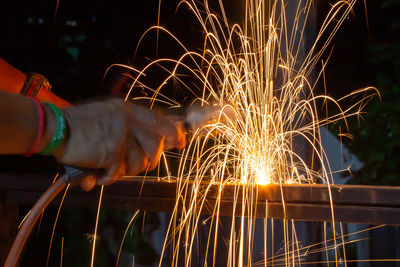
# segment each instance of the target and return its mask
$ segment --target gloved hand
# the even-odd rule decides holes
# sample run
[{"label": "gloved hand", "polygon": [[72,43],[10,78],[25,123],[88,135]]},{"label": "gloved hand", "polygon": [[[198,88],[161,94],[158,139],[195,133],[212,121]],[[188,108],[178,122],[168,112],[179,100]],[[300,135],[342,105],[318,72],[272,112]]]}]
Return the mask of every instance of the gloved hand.
[{"label": "gloved hand", "polygon": [[[161,153],[165,147],[170,148],[183,148],[185,144],[184,130],[166,117],[157,114],[147,108],[117,99],[98,102],[94,102],[82,105],[73,106],[63,109],[68,126],[68,131],[66,139],[59,149],[54,153],[54,157],[61,163],[79,167],[102,169],[106,170],[104,177],[97,177],[97,184],[106,185],[115,181],[123,175],[136,175],[146,170],[152,170],[157,166]],[[93,181],[86,181],[86,191],[94,186]]]}]

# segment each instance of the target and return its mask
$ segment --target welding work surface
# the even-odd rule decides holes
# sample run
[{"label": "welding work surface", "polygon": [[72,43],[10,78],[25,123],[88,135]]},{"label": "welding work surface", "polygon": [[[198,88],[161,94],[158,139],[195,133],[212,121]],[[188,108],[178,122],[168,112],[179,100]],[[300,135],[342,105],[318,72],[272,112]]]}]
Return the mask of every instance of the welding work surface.
[{"label": "welding work surface", "polygon": [[[317,184],[293,184],[281,185],[274,184],[270,185],[258,185],[258,194],[257,199],[254,203],[252,216],[294,220],[317,221],[332,221],[332,206],[335,222],[344,222],[366,224],[377,224],[400,225],[400,187],[348,185],[333,185],[329,186]],[[176,205],[177,187],[177,182],[150,178],[130,178],[129,181],[120,181],[105,188],[103,199],[103,207],[115,209],[138,209],[156,212],[172,212]],[[0,179],[0,190],[6,200],[21,203],[34,203],[42,193],[51,184],[51,179],[47,177],[22,177],[3,175]],[[227,184],[223,187],[220,197],[220,216],[232,216],[235,209],[235,215],[242,216],[242,186]],[[95,207],[98,200],[98,189],[88,192],[83,192],[78,188],[74,188],[68,193],[64,205],[75,206]],[[207,215],[213,214],[220,189],[218,185],[212,185],[210,188],[208,183],[201,183],[198,191],[205,193],[208,186],[205,205],[198,212]],[[189,183],[186,188],[189,193],[193,184]],[[183,203],[179,203],[178,208],[181,209]],[[57,205],[59,201],[53,201]],[[245,188],[251,189],[250,185]]]}]

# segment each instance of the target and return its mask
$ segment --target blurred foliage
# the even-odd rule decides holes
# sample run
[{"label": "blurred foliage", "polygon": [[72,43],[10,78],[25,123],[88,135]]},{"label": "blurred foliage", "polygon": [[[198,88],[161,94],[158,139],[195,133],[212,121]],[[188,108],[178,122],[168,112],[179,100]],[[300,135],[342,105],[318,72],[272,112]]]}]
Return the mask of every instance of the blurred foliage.
[{"label": "blurred foliage", "polygon": [[361,116],[366,120],[352,120],[350,125],[354,140],[347,144],[351,150],[364,164],[363,168],[353,173],[354,177],[348,182],[354,184],[400,185],[400,113],[400,38],[400,17],[396,14],[400,13],[400,0],[391,0],[377,1],[368,1],[369,23],[368,39],[364,48],[364,64],[363,69],[369,69],[373,79],[373,84],[380,92],[383,101],[379,101],[378,97],[365,108],[366,113]]},{"label": "blurred foliage", "polygon": [[123,249],[134,254],[135,256],[135,262],[144,265],[150,265],[155,263],[159,258],[159,256],[152,244],[151,236],[152,232],[158,228],[160,223],[157,214],[145,212],[141,212],[137,217],[134,222],[125,239]]},{"label": "blurred foliage", "polygon": [[[141,266],[154,266],[160,256],[152,244],[154,231],[160,227],[159,217],[157,213],[140,212],[136,217],[128,230],[124,242],[123,236],[132,217],[135,212],[123,210],[115,210],[103,209],[100,213],[95,255],[95,267],[116,266],[116,261],[121,243],[123,241],[120,260],[118,266],[122,266],[131,265],[132,256],[135,256],[135,263]],[[93,233],[96,215],[97,211],[95,209],[73,208],[68,208],[64,207],[60,215],[53,241],[49,262],[49,266],[60,266],[62,261],[62,265],[67,266],[90,266],[91,255],[91,251],[93,243]],[[45,266],[50,240],[51,233],[56,213],[56,209],[48,207],[36,233],[32,234],[25,252],[22,258],[21,266]],[[63,258],[60,257],[61,249],[61,240],[64,239]],[[26,210],[22,209],[23,213],[29,211],[29,207]]]}]

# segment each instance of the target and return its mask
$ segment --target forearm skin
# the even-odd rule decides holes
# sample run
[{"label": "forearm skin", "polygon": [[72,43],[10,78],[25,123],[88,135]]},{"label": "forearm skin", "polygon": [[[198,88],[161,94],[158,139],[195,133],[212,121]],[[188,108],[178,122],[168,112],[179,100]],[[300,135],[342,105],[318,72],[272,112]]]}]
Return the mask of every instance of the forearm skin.
[{"label": "forearm skin", "polygon": [[[34,102],[30,99],[23,96],[0,91],[0,154],[24,154],[28,152],[32,146],[38,134],[39,118],[37,108]],[[43,149],[51,140],[55,132],[56,126],[56,120],[54,115],[48,107],[43,106],[44,110],[45,128],[39,147],[39,151]]]},{"label": "forearm skin", "polygon": [[[22,72],[6,62],[0,58],[0,91],[3,91],[16,94],[19,94],[24,84],[26,79],[26,75]],[[44,102],[50,102],[61,108],[69,106],[70,104],[50,91],[44,88],[42,88],[38,93],[36,97],[39,101]]]}]

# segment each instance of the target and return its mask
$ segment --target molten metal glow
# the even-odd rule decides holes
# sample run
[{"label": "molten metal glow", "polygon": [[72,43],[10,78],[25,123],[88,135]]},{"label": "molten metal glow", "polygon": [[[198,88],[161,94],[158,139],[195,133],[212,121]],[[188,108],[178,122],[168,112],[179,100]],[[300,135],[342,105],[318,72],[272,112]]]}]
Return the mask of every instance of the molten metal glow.
[{"label": "molten metal glow", "polygon": [[269,168],[268,168],[264,166],[259,166],[256,170],[256,182],[261,185],[266,185],[271,183],[270,173]]}]

